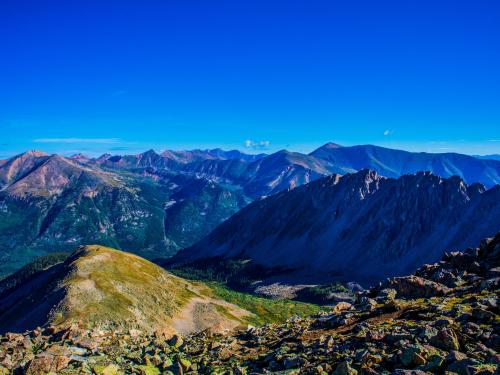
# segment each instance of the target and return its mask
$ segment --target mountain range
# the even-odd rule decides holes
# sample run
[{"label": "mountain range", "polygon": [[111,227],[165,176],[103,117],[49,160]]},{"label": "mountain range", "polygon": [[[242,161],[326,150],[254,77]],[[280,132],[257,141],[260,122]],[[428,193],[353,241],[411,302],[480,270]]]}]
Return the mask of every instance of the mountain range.
[{"label": "mountain range", "polygon": [[424,169],[444,178],[456,175],[469,184],[479,182],[490,188],[500,182],[500,161],[481,159],[465,155],[413,153],[368,145],[347,147],[329,143],[309,154],[305,154],[283,150],[272,154],[248,155],[238,151],[209,150],[167,151],[159,154],[152,150],[136,155],[103,155],[95,159],[78,153],[71,158],[35,151],[30,151],[0,162],[0,275],[11,273],[38,256],[51,252],[72,250],[81,245],[95,243],[134,252],[148,259],[172,257],[179,250],[196,244],[219,225],[253,201],[301,186],[333,174],[349,174],[368,167],[385,177],[397,177]]},{"label": "mountain range", "polygon": [[421,171],[428,171],[442,177],[458,176],[468,183],[478,182],[490,187],[500,183],[500,177],[497,160],[479,159],[471,156],[454,153],[437,153],[411,152],[391,149],[369,145],[346,147],[340,147],[335,144],[329,143],[314,151],[309,155],[325,161],[332,165],[342,166],[346,171],[351,172],[366,168],[371,169],[386,177],[396,177]]},{"label": "mountain range", "polygon": [[31,151],[12,158],[0,165],[0,274],[10,273],[38,256],[51,252],[72,250],[81,244],[95,243],[134,251],[138,254],[149,259],[171,256],[179,248],[190,245],[251,201],[239,189],[195,176],[176,174],[151,174],[148,170],[154,157],[151,153],[129,158],[134,160],[135,171],[107,169],[97,161],[78,158],[70,158]]},{"label": "mountain range", "polygon": [[444,178],[425,172],[395,178],[386,178],[371,170],[363,170],[354,174],[332,175],[289,191],[285,191],[255,202],[244,208],[195,245],[180,252],[170,261],[175,264],[190,263],[211,263],[215,261],[244,260],[269,269],[285,270],[286,277],[323,283],[333,279],[370,284],[389,276],[404,274],[425,263],[431,263],[439,259],[445,249],[456,249],[476,243],[483,237],[494,235],[500,227],[500,185],[487,190],[482,184],[468,185],[458,177]]}]

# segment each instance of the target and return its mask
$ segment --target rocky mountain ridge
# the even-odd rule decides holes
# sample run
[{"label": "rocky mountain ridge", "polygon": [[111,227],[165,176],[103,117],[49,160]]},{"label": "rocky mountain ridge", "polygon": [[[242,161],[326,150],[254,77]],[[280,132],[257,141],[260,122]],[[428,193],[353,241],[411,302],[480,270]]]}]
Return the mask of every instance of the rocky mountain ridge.
[{"label": "rocky mountain ridge", "polygon": [[335,279],[368,283],[390,276],[406,273],[423,263],[437,261],[445,249],[458,248],[462,245],[470,245],[498,230],[500,214],[500,186],[488,189],[479,184],[468,185],[458,177],[444,179],[426,172],[403,176],[397,179],[386,178],[369,169],[352,174],[329,176],[289,191],[285,191],[247,206],[217,228],[208,236],[192,247],[182,251],[171,260],[174,265],[212,259],[236,259],[249,260],[258,265],[270,268],[288,269],[290,275],[296,274],[297,280],[314,278],[319,282]]}]

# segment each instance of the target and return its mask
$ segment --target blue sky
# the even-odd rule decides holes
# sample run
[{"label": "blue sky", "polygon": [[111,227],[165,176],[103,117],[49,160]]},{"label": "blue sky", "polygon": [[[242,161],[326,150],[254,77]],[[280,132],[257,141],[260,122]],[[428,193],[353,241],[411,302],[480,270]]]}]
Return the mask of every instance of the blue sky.
[{"label": "blue sky", "polygon": [[259,1],[28,1],[19,0],[0,2],[0,159],[30,148],[66,154],[81,151],[92,155],[106,151],[114,153],[133,153],[152,148],[236,148],[250,152],[273,151],[284,148],[307,152],[329,141],[347,145],[368,143],[411,150],[481,154],[500,153],[500,3],[496,0],[459,1]]}]

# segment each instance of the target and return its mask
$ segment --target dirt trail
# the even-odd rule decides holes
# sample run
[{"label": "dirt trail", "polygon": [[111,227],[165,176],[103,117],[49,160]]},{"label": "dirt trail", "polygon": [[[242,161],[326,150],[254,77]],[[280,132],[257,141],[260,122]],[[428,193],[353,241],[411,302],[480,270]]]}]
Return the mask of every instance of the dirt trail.
[{"label": "dirt trail", "polygon": [[226,330],[232,330],[243,323],[243,318],[251,315],[251,313],[234,305],[222,300],[198,296],[193,298],[172,318],[171,327],[179,334],[184,335],[209,329],[215,332],[222,332]]}]

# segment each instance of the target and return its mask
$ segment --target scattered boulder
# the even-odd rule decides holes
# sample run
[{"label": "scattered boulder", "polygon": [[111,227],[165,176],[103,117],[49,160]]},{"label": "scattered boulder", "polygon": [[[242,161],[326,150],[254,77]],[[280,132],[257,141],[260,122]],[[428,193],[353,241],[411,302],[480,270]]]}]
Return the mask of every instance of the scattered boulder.
[{"label": "scattered boulder", "polygon": [[398,298],[412,299],[421,298],[426,298],[445,295],[450,289],[443,285],[433,281],[427,280],[421,277],[412,275],[410,276],[393,278],[388,280],[386,285],[397,292]]},{"label": "scattered boulder", "polygon": [[426,364],[426,359],[424,358],[425,354],[424,348],[418,345],[414,345],[409,347],[402,352],[401,357],[401,363],[406,367],[414,367]]},{"label": "scattered boulder", "polygon": [[71,360],[70,356],[46,353],[42,353],[35,356],[34,358],[29,364],[26,371],[26,375],[38,375],[42,373],[49,373],[54,372],[56,373],[67,368]]},{"label": "scattered boulder", "polygon": [[348,310],[352,307],[352,304],[348,302],[338,302],[332,307],[332,311],[336,314],[338,314],[343,311]]},{"label": "scattered boulder", "polygon": [[452,351],[456,351],[460,349],[458,338],[454,330],[450,328],[443,328],[434,336],[430,338],[430,343],[435,346],[444,350]]}]

